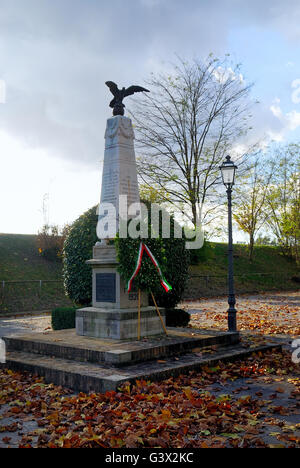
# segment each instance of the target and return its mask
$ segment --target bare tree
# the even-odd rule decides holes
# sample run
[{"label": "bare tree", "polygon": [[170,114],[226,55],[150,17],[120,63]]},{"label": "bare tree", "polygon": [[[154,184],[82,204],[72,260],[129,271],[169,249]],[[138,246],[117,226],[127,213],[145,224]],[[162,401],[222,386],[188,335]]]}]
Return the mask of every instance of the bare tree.
[{"label": "bare tree", "polygon": [[274,165],[271,161],[266,168],[266,163],[260,155],[255,160],[247,175],[244,176],[243,183],[237,188],[236,197],[236,206],[233,217],[241,230],[249,235],[249,257],[252,261],[255,239],[255,237],[258,232],[264,225],[268,216],[268,213],[266,208],[269,189],[272,179],[274,169]]},{"label": "bare tree", "polygon": [[187,204],[192,215],[191,220],[195,226],[200,221],[205,227],[215,218],[220,194],[217,184],[220,180],[219,167],[228,151],[249,129],[248,121],[250,105],[249,93],[252,85],[245,85],[241,75],[239,66],[230,67],[227,58],[222,61],[210,56],[205,62],[197,61],[187,63],[179,59],[179,65],[173,66],[171,74],[154,75],[147,84],[151,92],[142,99],[136,100],[132,114],[136,128],[139,173],[145,185],[161,187],[168,193],[168,203],[179,204]]},{"label": "bare tree", "polygon": [[270,230],[275,237],[279,246],[281,247],[283,253],[293,256],[299,261],[300,235],[300,144],[291,143],[285,146],[276,148],[273,158],[274,172],[272,183],[269,187],[267,201],[268,216],[267,223]]},{"label": "bare tree", "polygon": [[68,234],[70,229],[70,225],[65,225],[61,228],[57,225],[48,225],[46,223],[38,233],[37,240],[37,246],[40,256],[44,257],[50,260],[56,260],[61,259],[64,242]]}]

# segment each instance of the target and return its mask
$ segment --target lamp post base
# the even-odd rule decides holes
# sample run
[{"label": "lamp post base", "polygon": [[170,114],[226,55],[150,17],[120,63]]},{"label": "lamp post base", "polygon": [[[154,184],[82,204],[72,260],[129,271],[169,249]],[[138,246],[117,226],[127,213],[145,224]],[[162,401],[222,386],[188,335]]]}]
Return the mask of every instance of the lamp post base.
[{"label": "lamp post base", "polygon": [[237,313],[236,309],[229,308],[228,311],[228,329],[230,332],[234,332],[237,331],[237,324],[236,313]]}]

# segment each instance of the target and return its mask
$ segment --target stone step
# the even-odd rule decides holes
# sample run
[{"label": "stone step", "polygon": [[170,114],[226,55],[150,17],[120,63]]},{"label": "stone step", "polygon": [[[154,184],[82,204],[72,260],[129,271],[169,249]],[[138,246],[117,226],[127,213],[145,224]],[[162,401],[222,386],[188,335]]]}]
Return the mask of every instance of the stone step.
[{"label": "stone step", "polygon": [[14,351],[37,354],[81,362],[100,363],[105,365],[118,367],[151,360],[173,356],[178,356],[193,350],[213,346],[231,346],[239,343],[239,333],[233,333],[208,330],[196,330],[189,328],[168,328],[168,336],[151,337],[136,341],[104,340],[76,335],[75,330],[64,330],[52,332],[32,334],[23,336],[12,336],[4,338],[8,351]]},{"label": "stone step", "polygon": [[176,358],[172,357],[168,358],[163,361],[153,361],[126,366],[118,369],[114,367],[106,367],[90,363],[84,363],[30,353],[20,352],[15,351],[7,353],[7,357],[6,364],[2,364],[3,367],[21,371],[27,371],[33,374],[44,377],[47,383],[52,383],[78,391],[89,392],[102,392],[116,390],[125,382],[135,382],[135,380],[161,380],[172,376],[175,377],[193,370],[198,370],[205,366],[214,366],[220,361],[232,361],[244,358],[256,352],[264,352],[268,350],[282,348],[282,343],[276,341],[264,345],[260,345],[250,348],[245,348],[240,345],[221,348],[208,356],[200,353],[194,353],[186,354]]}]

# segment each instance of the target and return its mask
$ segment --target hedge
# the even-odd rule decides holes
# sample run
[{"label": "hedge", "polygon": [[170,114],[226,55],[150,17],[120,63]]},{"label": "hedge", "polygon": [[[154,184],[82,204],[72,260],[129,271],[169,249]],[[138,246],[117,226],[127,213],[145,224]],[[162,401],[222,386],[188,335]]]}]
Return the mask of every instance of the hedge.
[{"label": "hedge", "polygon": [[[156,269],[152,263],[150,258],[144,253],[143,259],[140,271],[134,281],[135,288],[139,288],[148,292],[152,291],[159,306],[167,308],[173,308],[180,302],[186,283],[188,276],[188,270],[190,258],[189,251],[185,249],[185,238],[175,238],[174,233],[175,221],[172,215],[170,221],[170,238],[165,238],[161,236],[162,227],[160,222],[158,238],[154,238],[142,239],[149,248],[158,262],[165,278],[172,287],[171,291],[166,293],[161,285],[159,276]],[[115,241],[119,263],[118,270],[122,278],[126,281],[130,278],[135,268],[140,244],[141,240],[128,238],[122,239],[117,237]],[[149,235],[151,230],[151,220],[149,215]]]},{"label": "hedge", "polygon": [[182,309],[166,309],[166,326],[169,327],[187,327],[190,321],[191,317],[189,313]]},{"label": "hedge", "polygon": [[97,207],[93,207],[78,218],[73,224],[65,241],[63,251],[63,274],[65,290],[69,298],[77,304],[84,305],[90,305],[92,298],[92,268],[85,262],[93,257],[93,247],[98,240],[96,233],[96,228],[98,219],[97,212]]},{"label": "hedge", "polygon": [[55,330],[72,329],[76,327],[76,310],[78,309],[74,308],[63,307],[61,308],[57,308],[53,310],[51,315],[52,329]]},{"label": "hedge", "polygon": [[[173,290],[166,294],[160,283],[157,272],[149,258],[145,255],[142,268],[134,285],[146,290],[152,290],[160,307],[173,308],[180,302],[186,283],[188,275],[188,269],[190,258],[189,251],[185,249],[185,239],[174,238],[174,230],[175,220],[171,216],[171,235],[169,239],[161,237],[161,231],[157,239],[146,239],[145,241],[161,266],[166,279],[172,286]],[[63,257],[63,271],[66,294],[77,304],[84,305],[90,305],[92,298],[92,268],[84,262],[92,258],[93,247],[97,241],[96,228],[98,219],[96,207],[93,207],[77,219],[72,226],[64,244]],[[128,280],[134,269],[140,243],[140,239],[117,239],[115,241],[119,262],[119,271],[124,280]],[[149,224],[149,230],[151,225],[151,218]]]}]

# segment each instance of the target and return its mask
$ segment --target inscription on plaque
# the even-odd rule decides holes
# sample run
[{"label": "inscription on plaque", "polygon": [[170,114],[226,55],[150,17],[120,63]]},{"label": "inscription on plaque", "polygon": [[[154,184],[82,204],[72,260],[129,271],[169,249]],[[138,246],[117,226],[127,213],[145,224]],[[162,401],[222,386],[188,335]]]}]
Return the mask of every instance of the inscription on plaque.
[{"label": "inscription on plaque", "polygon": [[107,302],[116,303],[116,273],[96,273],[96,302]]},{"label": "inscription on plaque", "polygon": [[[138,292],[135,286],[134,285],[130,293],[128,293],[129,302],[130,301],[138,301]],[[124,293],[126,296],[127,292],[127,290],[125,287],[124,289]]]}]

